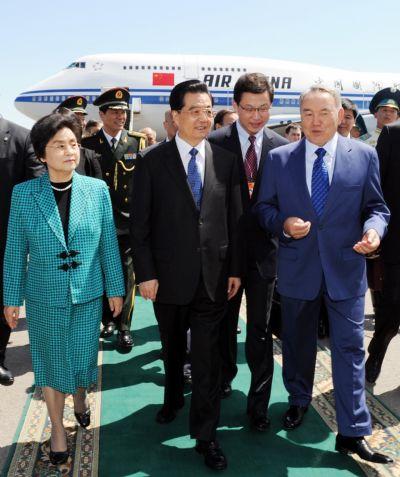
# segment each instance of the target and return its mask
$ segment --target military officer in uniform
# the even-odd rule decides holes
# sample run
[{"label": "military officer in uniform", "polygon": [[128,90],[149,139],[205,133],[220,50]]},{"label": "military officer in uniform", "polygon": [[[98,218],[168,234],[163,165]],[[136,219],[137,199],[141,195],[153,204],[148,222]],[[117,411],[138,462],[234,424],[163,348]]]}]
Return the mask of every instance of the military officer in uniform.
[{"label": "military officer in uniform", "polygon": [[[102,173],[99,161],[99,155],[92,150],[80,147],[80,160],[76,170],[79,174],[102,179]],[[87,99],[82,96],[72,96],[63,101],[56,109],[56,111],[62,114],[69,112],[77,118],[81,127],[82,135],[86,125],[85,117],[87,114],[86,109],[87,103]]]},{"label": "military officer in uniform", "polygon": [[[117,87],[107,90],[96,99],[93,104],[99,107],[99,114],[104,126],[96,135],[82,139],[82,146],[93,150],[100,155],[100,163],[104,179],[109,188],[113,207],[115,224],[117,229],[120,253],[124,271],[126,294],[122,312],[118,324],[118,345],[121,350],[129,351],[133,345],[133,340],[130,332],[130,328],[134,305],[135,287],[134,272],[129,240],[129,218],[130,186],[132,182],[132,174],[135,167],[137,153],[146,146],[145,135],[136,132],[126,131],[124,127],[127,117],[127,111],[129,107],[130,94],[126,89]],[[106,303],[103,309],[103,326],[101,337],[110,337],[117,327]]]},{"label": "military officer in uniform", "polygon": [[375,117],[377,121],[376,129],[371,133],[367,133],[361,136],[360,139],[373,147],[376,147],[378,139],[383,127],[387,126],[397,120],[399,116],[400,92],[397,88],[392,88],[388,87],[377,92],[372,99],[369,107],[370,111]]}]

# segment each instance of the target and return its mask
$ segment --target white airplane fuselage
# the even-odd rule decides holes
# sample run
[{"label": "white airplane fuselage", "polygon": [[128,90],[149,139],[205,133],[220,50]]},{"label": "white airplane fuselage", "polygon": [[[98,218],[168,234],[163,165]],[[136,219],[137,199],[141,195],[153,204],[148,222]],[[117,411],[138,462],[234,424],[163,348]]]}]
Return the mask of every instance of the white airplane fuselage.
[{"label": "white airplane fuselage", "polygon": [[35,120],[49,113],[61,102],[70,96],[83,95],[88,99],[88,118],[99,119],[98,108],[93,106],[93,101],[106,89],[117,86],[128,87],[131,94],[132,128],[137,130],[149,125],[156,130],[160,139],[165,135],[162,125],[165,111],[169,109],[169,95],[173,86],[184,80],[196,78],[206,83],[213,95],[216,109],[229,108],[232,104],[234,84],[241,75],[247,72],[261,72],[267,76],[274,87],[275,93],[271,114],[270,125],[288,119],[296,119],[299,114],[299,94],[312,85],[321,84],[339,90],[343,97],[351,99],[361,111],[367,110],[372,96],[379,90],[385,87],[400,87],[400,74],[355,72],[301,63],[258,58],[219,56],[172,55],[144,54],[100,54],[81,57],[65,69],[29,88],[15,99],[15,107],[25,115]]}]

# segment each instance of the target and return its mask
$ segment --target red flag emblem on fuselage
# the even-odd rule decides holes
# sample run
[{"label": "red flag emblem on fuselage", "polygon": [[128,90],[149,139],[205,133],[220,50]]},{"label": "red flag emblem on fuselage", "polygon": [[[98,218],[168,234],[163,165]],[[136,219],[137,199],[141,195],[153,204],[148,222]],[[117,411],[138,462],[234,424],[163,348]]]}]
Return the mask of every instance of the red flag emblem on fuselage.
[{"label": "red flag emblem on fuselage", "polygon": [[153,83],[152,81],[153,86],[174,86],[174,73],[153,73]]}]

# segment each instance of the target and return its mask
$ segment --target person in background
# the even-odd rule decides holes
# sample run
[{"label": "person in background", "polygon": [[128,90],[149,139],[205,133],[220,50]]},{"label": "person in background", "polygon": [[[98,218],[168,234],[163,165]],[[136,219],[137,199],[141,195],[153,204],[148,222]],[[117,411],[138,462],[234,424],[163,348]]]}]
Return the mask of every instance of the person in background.
[{"label": "person in background", "polygon": [[7,233],[7,227],[10,208],[12,190],[15,185],[30,179],[41,176],[45,171],[45,167],[35,156],[30,139],[28,130],[14,123],[7,120],[0,115],[0,226],[0,384],[5,385],[11,385],[15,382],[12,372],[5,366],[6,350],[9,341],[11,330],[3,314],[3,262]]},{"label": "person in background", "polygon": [[31,353],[36,386],[41,386],[52,425],[49,458],[53,465],[63,464],[68,460],[67,438],[63,423],[65,394],[73,394],[75,416],[81,427],[86,428],[90,423],[90,412],[86,400],[86,388],[97,380],[97,364],[99,329],[102,312],[102,298],[105,290],[110,310],[115,317],[121,312],[124,293],[124,282],[109,193],[103,181],[74,173],[79,161],[79,146],[81,127],[74,117],[54,113],[40,119],[32,128],[31,138],[36,156],[47,166],[47,172],[42,177],[16,185],[13,190],[4,261],[4,314],[10,327],[14,329],[17,325],[20,307],[25,301]]},{"label": "person in background", "polygon": [[102,121],[92,120],[92,119],[87,121],[86,125],[84,130],[83,137],[89,137],[93,136],[98,133],[101,129],[103,125]]},{"label": "person in background", "polygon": [[270,424],[268,409],[273,373],[273,359],[272,336],[270,324],[270,314],[275,286],[276,268],[277,238],[266,232],[260,227],[251,209],[258,199],[260,173],[265,165],[268,152],[277,147],[287,144],[287,140],[265,126],[269,119],[274,96],[274,91],[266,76],[261,73],[249,73],[241,76],[234,86],[234,108],[239,118],[235,123],[212,132],[209,136],[210,143],[215,144],[236,155],[240,178],[243,209],[243,215],[240,221],[240,235],[244,258],[244,268],[243,285],[235,297],[228,302],[228,308],[223,320],[221,333],[222,373],[222,397],[228,397],[232,391],[232,382],[237,372],[237,327],[243,290],[246,294],[247,306],[247,330],[245,350],[247,362],[251,372],[251,383],[247,398],[247,414],[252,428],[261,432],[266,431]]},{"label": "person in background", "polygon": [[222,109],[217,112],[214,118],[214,130],[218,129],[222,127],[228,126],[234,123],[238,118],[238,116],[236,112],[232,110],[228,109]]},{"label": "person in background", "polygon": [[126,293],[123,309],[117,323],[108,307],[107,298],[104,299],[103,326],[101,338],[111,337],[118,327],[117,346],[121,352],[129,352],[134,344],[130,329],[133,315],[135,294],[135,280],[133,259],[131,255],[129,236],[129,216],[132,179],[132,175],[135,168],[137,153],[146,146],[146,135],[133,131],[128,131],[124,129],[127,118],[127,112],[129,108],[130,95],[128,90],[119,87],[109,89],[96,98],[93,104],[99,107],[99,114],[103,124],[102,128],[96,135],[82,139],[82,146],[93,150],[100,155],[100,164],[104,180],[109,187],[117,232],[120,254],[124,272]]},{"label": "person in background", "polygon": [[346,98],[342,98],[342,107],[344,111],[343,119],[338,126],[338,133],[343,136],[348,138],[352,137],[351,134],[352,129],[354,128],[358,112],[356,105],[350,100]]},{"label": "person in background", "polygon": [[166,131],[166,138],[162,141],[160,142],[165,142],[170,141],[175,137],[177,130],[177,126],[173,119],[172,113],[171,110],[169,110],[165,112],[165,118],[163,122],[163,126],[165,131]]},{"label": "person in background", "polygon": [[370,102],[369,109],[376,119],[377,123],[376,128],[372,133],[367,133],[361,136],[360,140],[376,148],[376,146],[379,136],[383,127],[393,123],[398,119],[399,115],[400,94],[400,90],[396,88],[384,88],[376,93]]},{"label": "person in background", "polygon": [[139,132],[145,135],[147,139],[147,146],[151,146],[157,144],[157,140],[156,139],[157,135],[156,131],[149,127],[142,128]]},{"label": "person in background", "polygon": [[290,142],[295,142],[300,140],[302,136],[302,133],[301,124],[291,123],[285,129],[285,138]]}]

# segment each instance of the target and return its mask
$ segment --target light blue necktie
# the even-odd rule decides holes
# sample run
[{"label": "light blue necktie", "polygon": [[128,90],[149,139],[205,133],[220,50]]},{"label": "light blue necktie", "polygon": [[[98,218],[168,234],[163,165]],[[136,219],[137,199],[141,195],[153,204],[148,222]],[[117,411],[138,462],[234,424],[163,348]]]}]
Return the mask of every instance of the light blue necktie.
[{"label": "light blue necktie", "polygon": [[200,209],[201,200],[202,196],[202,184],[201,177],[196,161],[196,155],[198,154],[198,150],[196,148],[192,148],[189,152],[191,156],[188,166],[188,172],[187,177],[197,208]]},{"label": "light blue necktie", "polygon": [[329,189],[329,179],[328,170],[326,165],[323,159],[327,151],[323,148],[320,148],[315,151],[317,158],[314,162],[312,173],[311,196],[312,203],[316,213],[317,213],[318,217],[322,215],[326,202]]}]

